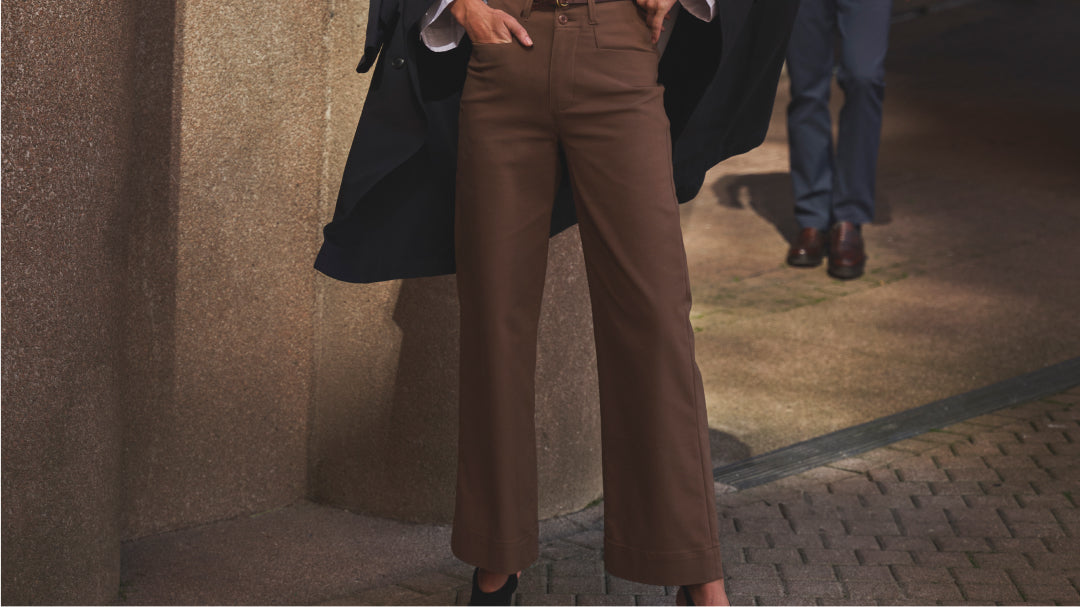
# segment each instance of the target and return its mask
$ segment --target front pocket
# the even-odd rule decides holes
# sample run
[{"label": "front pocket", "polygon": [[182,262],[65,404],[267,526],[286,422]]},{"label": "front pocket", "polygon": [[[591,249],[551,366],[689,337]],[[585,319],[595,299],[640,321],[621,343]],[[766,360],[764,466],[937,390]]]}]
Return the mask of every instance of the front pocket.
[{"label": "front pocket", "polygon": [[598,24],[592,26],[595,39],[596,48],[603,50],[622,50],[648,52],[656,53],[657,49],[651,40],[652,34],[645,20],[633,0],[617,0],[611,4],[618,6],[618,10],[606,11],[601,16]]}]

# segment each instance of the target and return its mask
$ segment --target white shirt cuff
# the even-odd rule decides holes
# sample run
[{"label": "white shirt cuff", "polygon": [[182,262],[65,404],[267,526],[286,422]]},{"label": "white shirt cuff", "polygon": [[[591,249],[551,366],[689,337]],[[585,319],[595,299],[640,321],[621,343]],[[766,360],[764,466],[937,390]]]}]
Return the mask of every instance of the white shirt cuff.
[{"label": "white shirt cuff", "polygon": [[679,0],[680,4],[695,17],[703,21],[708,22],[712,20],[716,15],[717,10],[716,5],[716,0]]},{"label": "white shirt cuff", "polygon": [[[420,23],[420,36],[425,45],[432,51],[440,52],[452,50],[459,45],[465,33],[465,29],[456,20],[450,11],[446,10],[453,0],[441,0],[437,3],[432,5],[424,15]],[[695,0],[700,2],[713,0]]]}]

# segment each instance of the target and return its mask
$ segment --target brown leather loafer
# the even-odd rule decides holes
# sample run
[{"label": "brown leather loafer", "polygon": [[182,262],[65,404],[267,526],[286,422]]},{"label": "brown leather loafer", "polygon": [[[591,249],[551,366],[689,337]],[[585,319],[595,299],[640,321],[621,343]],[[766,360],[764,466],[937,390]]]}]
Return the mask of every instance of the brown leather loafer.
[{"label": "brown leather loafer", "polygon": [[821,264],[823,259],[826,239],[824,233],[815,228],[803,228],[787,255],[787,263],[792,266],[799,267],[815,267]]},{"label": "brown leather loafer", "polygon": [[827,272],[833,277],[846,280],[857,278],[863,274],[866,258],[864,244],[859,227],[851,222],[841,222],[834,225],[830,233],[830,241]]}]

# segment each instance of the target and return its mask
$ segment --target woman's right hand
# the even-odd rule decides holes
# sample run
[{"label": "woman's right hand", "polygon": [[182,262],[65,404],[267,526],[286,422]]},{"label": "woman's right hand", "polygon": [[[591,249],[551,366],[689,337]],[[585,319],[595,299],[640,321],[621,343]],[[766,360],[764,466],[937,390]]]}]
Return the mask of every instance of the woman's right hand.
[{"label": "woman's right hand", "polygon": [[531,47],[533,43],[527,32],[518,20],[504,11],[491,8],[482,0],[455,0],[450,4],[449,9],[454,17],[465,29],[471,41],[475,44],[496,44],[513,42],[514,37],[527,47]]}]

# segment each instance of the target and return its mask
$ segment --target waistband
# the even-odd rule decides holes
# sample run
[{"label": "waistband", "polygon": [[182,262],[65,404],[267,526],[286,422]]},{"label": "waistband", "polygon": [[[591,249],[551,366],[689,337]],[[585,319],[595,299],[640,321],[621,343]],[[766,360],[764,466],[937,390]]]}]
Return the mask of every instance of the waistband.
[{"label": "waistband", "polygon": [[[588,3],[588,0],[533,0],[532,5],[532,10],[553,10],[557,8],[566,8],[572,5],[584,5]],[[631,1],[629,0],[594,0],[595,3],[618,1]]]}]

